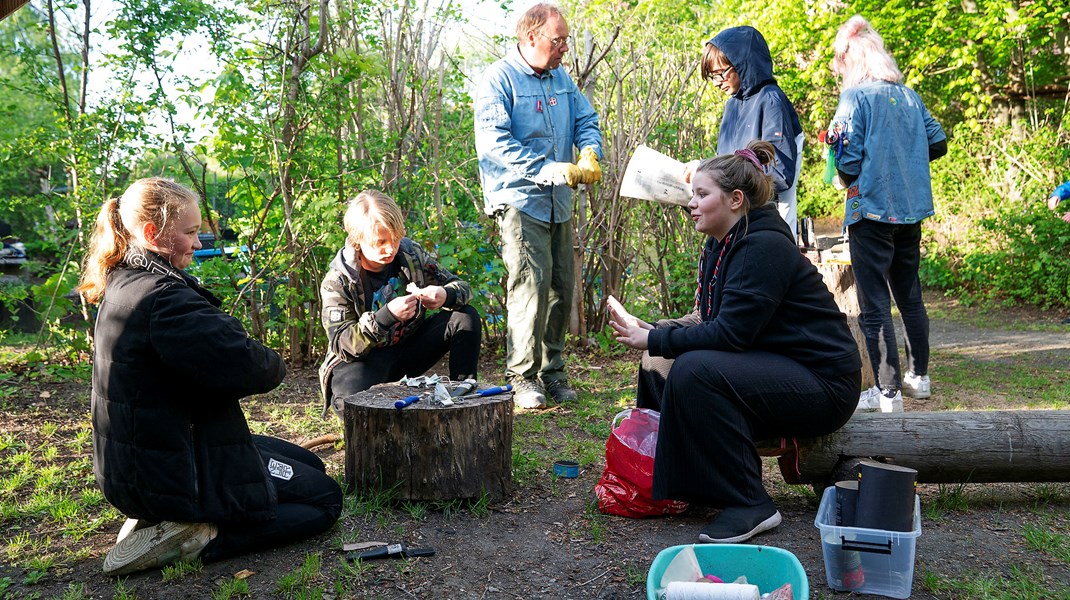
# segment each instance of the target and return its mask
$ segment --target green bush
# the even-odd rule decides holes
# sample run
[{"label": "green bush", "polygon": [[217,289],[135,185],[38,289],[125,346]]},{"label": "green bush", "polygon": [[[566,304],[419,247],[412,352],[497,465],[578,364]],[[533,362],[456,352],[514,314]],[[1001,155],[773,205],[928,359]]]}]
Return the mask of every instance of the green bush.
[{"label": "green bush", "polygon": [[1045,308],[1070,306],[1070,226],[1043,205],[1030,203],[1024,208],[1012,207],[1001,210],[994,216],[978,220],[978,237],[987,238],[987,244],[977,243],[954,261],[954,252],[946,251],[925,261],[921,272],[925,284],[948,289],[968,302],[1033,305]]}]

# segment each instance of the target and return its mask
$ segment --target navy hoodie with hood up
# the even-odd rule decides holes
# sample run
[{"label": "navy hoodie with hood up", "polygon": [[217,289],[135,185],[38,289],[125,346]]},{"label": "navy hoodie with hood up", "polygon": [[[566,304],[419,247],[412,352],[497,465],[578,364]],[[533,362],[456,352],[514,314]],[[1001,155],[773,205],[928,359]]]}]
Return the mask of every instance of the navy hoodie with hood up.
[{"label": "navy hoodie with hood up", "polygon": [[740,26],[723,30],[708,42],[722,51],[738,75],[741,83],[736,93],[727,101],[718,135],[717,154],[727,154],[743,148],[752,140],[761,139],[773,144],[777,154],[773,172],[775,188],[780,203],[790,201],[794,205],[797,171],[801,158],[802,129],[794,107],[776,82],[772,69],[772,60],[766,41],[759,31],[749,26]]}]

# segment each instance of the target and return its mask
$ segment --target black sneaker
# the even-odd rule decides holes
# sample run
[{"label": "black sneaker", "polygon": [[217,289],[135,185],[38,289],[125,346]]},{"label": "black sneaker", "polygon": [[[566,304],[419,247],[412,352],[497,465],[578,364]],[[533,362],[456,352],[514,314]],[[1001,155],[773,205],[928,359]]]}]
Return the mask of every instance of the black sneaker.
[{"label": "black sneaker", "polygon": [[577,400],[578,396],[577,392],[570,386],[567,379],[558,379],[545,384],[546,393],[556,402],[561,403],[573,402]]},{"label": "black sneaker", "polygon": [[716,517],[699,535],[699,541],[705,543],[738,543],[743,542],[764,531],[770,530],[778,526],[782,520],[781,515],[774,505],[770,504],[757,507],[730,507],[723,510]]}]

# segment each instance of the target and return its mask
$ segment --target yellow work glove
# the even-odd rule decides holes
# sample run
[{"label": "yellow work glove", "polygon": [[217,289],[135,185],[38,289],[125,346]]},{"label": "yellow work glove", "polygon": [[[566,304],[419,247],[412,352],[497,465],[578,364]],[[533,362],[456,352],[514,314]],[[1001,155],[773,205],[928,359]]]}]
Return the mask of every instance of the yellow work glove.
[{"label": "yellow work glove", "polygon": [[563,162],[550,162],[543,167],[539,174],[539,178],[547,183],[560,184],[566,184],[573,188],[583,181],[583,171],[575,164]]},{"label": "yellow work glove", "polygon": [[592,147],[586,147],[581,152],[577,165],[581,172],[579,183],[590,184],[601,181],[602,174],[597,155]]}]

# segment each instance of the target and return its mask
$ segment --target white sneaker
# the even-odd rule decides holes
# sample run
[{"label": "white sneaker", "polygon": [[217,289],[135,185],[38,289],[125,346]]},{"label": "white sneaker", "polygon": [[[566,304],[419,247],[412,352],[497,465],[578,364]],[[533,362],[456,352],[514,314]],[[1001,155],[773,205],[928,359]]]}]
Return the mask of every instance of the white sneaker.
[{"label": "white sneaker", "polygon": [[111,576],[120,576],[147,569],[161,567],[180,561],[187,561],[198,557],[207,544],[216,537],[218,530],[215,524],[207,523],[184,523],[164,521],[155,525],[132,532],[109,551],[105,557],[103,568],[104,573]]},{"label": "white sneaker", "polygon": [[886,413],[903,412],[903,408],[902,393],[899,391],[892,397],[885,396],[877,386],[874,386],[861,393],[856,412],[882,412]]},{"label": "white sneaker", "polygon": [[929,375],[918,376],[913,371],[907,371],[904,375],[902,381],[902,391],[906,396],[918,399],[928,399],[931,395],[931,385]]},{"label": "white sneaker", "polygon": [[543,409],[547,407],[547,402],[543,386],[537,381],[533,379],[523,379],[519,378],[513,381],[514,407],[525,409]]},{"label": "white sneaker", "polygon": [[141,529],[155,525],[156,524],[143,519],[127,518],[124,524],[121,528],[117,536],[116,543],[121,542],[132,533]]}]

